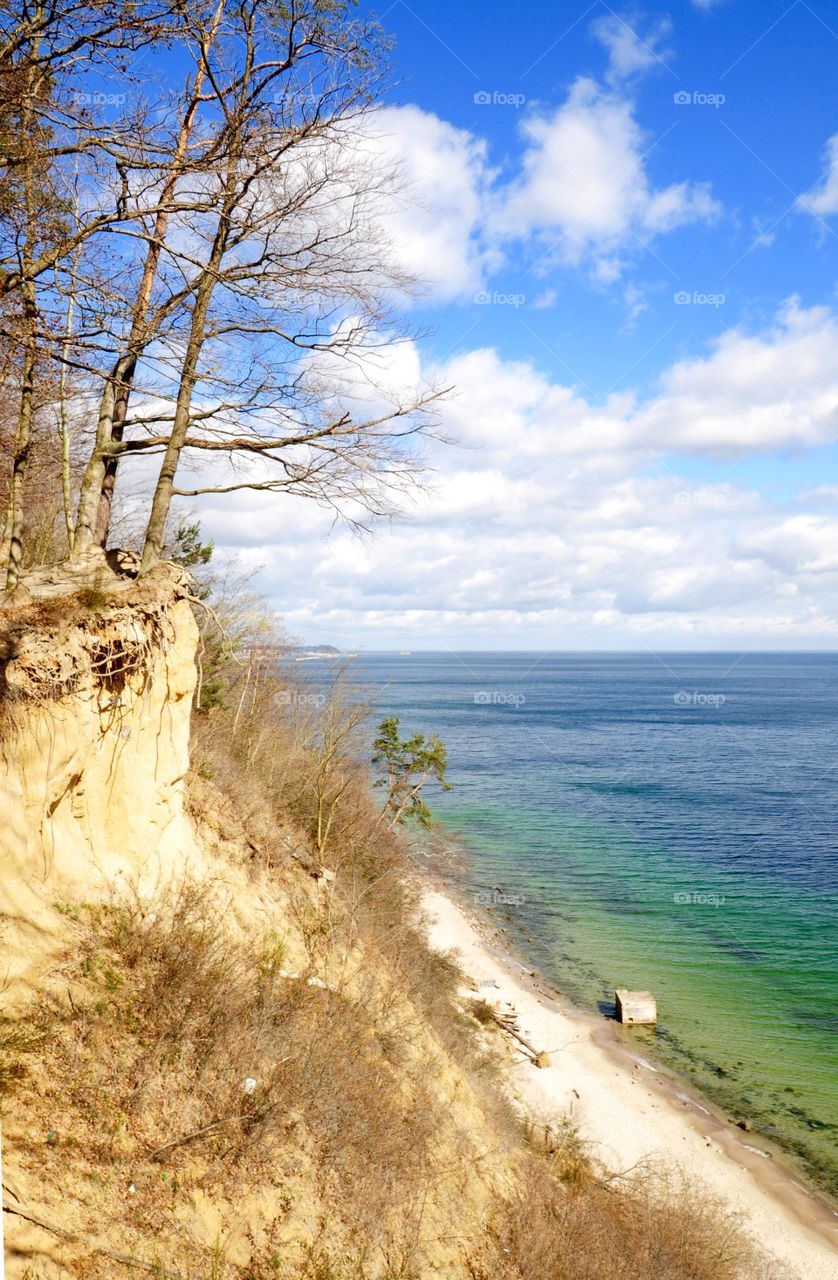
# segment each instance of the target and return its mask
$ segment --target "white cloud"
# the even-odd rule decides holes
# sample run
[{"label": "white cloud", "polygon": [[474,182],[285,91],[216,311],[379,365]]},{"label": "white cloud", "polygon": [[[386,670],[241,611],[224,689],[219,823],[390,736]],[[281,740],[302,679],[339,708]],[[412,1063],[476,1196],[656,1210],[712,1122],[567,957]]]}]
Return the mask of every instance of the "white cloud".
[{"label": "white cloud", "polygon": [[[651,140],[638,125],[632,101],[618,90],[584,78],[576,81],[563,105],[551,112],[535,111],[522,121],[519,175],[504,183],[500,171],[490,166],[487,141],[414,106],[388,107],[378,111],[360,143],[361,156],[381,163],[382,173],[396,166],[403,180],[400,194],[381,196],[378,223],[404,269],[426,284],[426,295],[440,302],[472,300],[502,263],[509,246],[523,241],[531,253],[542,254],[541,240],[551,243],[545,262],[583,268],[604,284],[619,279],[627,258],[654,238],[685,225],[711,221],[721,212],[708,184],[684,180],[658,188],[651,183],[645,164]],[[599,37],[608,49],[613,84],[643,69],[654,54],[626,26],[613,17],[595,25]],[[655,41],[669,28],[661,22],[648,39]]]},{"label": "white cloud", "polygon": [[760,531],[743,540],[744,548],[771,567],[787,575],[805,578],[811,576],[838,575],[838,520],[812,514],[801,514],[792,516],[771,528]]},{"label": "white cloud", "polygon": [[611,466],[637,465],[653,456],[686,453],[719,459],[748,452],[779,452],[814,448],[838,440],[838,317],[826,308],[803,309],[794,299],[784,306],[767,332],[753,335],[734,328],[721,335],[708,356],[675,362],[660,378],[656,393],[642,401],[630,393],[611,397],[601,405],[590,402],[576,390],[552,381],[526,361],[503,361],[494,350],[475,351],[451,360],[440,375],[457,386],[458,394],[445,411],[454,432],[468,447],[493,450],[496,456],[549,453],[565,468],[569,457],[594,459],[604,475]]},{"label": "white cloud", "polygon": [[613,12],[596,20],[591,27],[592,33],[607,50],[609,61],[607,77],[611,83],[617,83],[652,70],[657,67],[665,67],[670,53],[663,43],[672,31],[672,21],[667,17],[660,17],[641,32]]},{"label": "white cloud", "polygon": [[721,211],[707,185],[683,181],[658,190],[651,186],[645,165],[647,139],[635,118],[632,102],[587,78],[577,79],[565,103],[550,115],[532,115],[522,124],[526,146],[520,179],[507,189],[494,216],[494,225],[502,236],[515,238],[534,233],[551,239],[558,237],[562,259],[575,265],[588,261],[601,279],[614,280],[621,272],[621,254],[649,241],[652,237],[690,223],[711,221]]},{"label": "white cloud", "polygon": [[[201,507],[205,528],[221,547],[250,547],[250,557],[268,565],[263,582],[291,630],[315,640],[385,647],[460,645],[712,644],[769,643],[773,631],[779,644],[838,638],[838,523],[818,489],[785,503],[772,503],[745,484],[735,463],[741,451],[801,448],[838,440],[838,322],[831,312],[788,305],[765,334],[728,333],[704,359],[675,363],[646,402],[624,393],[598,405],[522,360],[510,362],[489,348],[463,353],[430,374],[459,388],[444,410],[445,425],[463,447],[440,447],[435,487],[399,522],[363,543],[342,529],[329,530],[329,517],[299,499],[228,498]],[[730,458],[716,479],[691,479],[673,457],[682,451]]]},{"label": "white cloud", "polygon": [[534,309],[541,310],[551,309],[556,303],[558,299],[558,293],[556,289],[549,287],[543,290],[536,296],[531,305]]},{"label": "white cloud", "polygon": [[824,155],[824,174],[809,190],[799,197],[798,203],[809,212],[817,216],[838,213],[838,132],[828,139]]},{"label": "white cloud", "polygon": [[626,323],[630,327],[636,319],[648,309],[648,303],[641,289],[633,283],[629,283],[624,290],[623,298],[626,309]]},{"label": "white cloud", "polygon": [[838,438],[838,320],[825,308],[802,309],[794,300],[783,308],[770,332],[756,337],[733,328],[722,335],[710,357],[681,361],[668,370],[661,380],[659,394],[638,412],[635,421],[644,439],[659,449],[720,455],[752,450],[780,450],[810,448]]},{"label": "white cloud", "polygon": [[472,296],[480,289],[491,257],[479,239],[487,188],[491,179],[486,142],[416,106],[387,107],[375,114],[368,140],[385,165],[396,165],[402,176],[402,190],[398,197],[386,200],[381,222],[404,267],[427,285],[429,293],[442,302]]}]

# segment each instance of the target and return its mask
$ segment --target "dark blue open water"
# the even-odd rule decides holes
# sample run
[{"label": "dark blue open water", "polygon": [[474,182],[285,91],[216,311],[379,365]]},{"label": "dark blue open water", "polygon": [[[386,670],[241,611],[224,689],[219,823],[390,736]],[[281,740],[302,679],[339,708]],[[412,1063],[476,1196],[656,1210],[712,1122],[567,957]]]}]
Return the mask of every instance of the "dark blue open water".
[{"label": "dark blue open water", "polygon": [[657,997],[660,1021],[654,1048],[721,1104],[794,1150],[816,1180],[838,1190],[838,656],[828,654],[623,654],[419,653],[365,655],[357,661],[358,676],[374,690],[379,713],[400,715],[404,731],[438,732],[447,744],[454,791],[430,798],[437,816],[470,847],[474,891],[500,886],[523,903],[496,907],[531,936],[521,943],[537,965],[579,1002],[596,1009],[612,1001],[615,985],[651,989]]}]

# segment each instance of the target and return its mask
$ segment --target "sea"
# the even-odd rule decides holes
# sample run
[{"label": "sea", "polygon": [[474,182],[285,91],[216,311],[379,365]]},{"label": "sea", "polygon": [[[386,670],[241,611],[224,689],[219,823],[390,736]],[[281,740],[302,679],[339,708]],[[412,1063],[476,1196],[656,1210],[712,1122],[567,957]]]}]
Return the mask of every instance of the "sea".
[{"label": "sea", "polygon": [[398,715],[402,734],[438,734],[448,748],[450,792],[429,786],[427,796],[443,838],[466,859],[461,889],[505,928],[520,954],[580,1006],[610,1016],[617,987],[652,991],[658,1005],[657,1030],[641,1033],[644,1054],[655,1055],[732,1116],[777,1142],[819,1187],[838,1195],[838,655],[827,653],[725,653],[417,652],[363,654],[354,660],[355,676],[373,697],[376,716]]}]

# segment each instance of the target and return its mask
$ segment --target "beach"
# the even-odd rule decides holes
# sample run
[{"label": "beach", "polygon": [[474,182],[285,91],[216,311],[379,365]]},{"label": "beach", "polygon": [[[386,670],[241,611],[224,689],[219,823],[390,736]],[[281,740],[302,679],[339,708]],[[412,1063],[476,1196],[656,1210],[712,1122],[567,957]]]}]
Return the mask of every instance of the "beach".
[{"label": "beach", "polygon": [[750,1133],[744,1132],[644,1052],[644,1033],[623,1028],[611,1020],[576,1008],[511,952],[504,935],[466,910],[453,896],[426,882],[422,892],[431,943],[437,950],[455,952],[468,979],[489,1003],[514,1009],[521,1034],[539,1050],[549,1053],[550,1065],[540,1070],[523,1052],[508,1069],[508,1083],[513,1096],[536,1117],[547,1120],[569,1115],[598,1160],[612,1172],[627,1171],[640,1163],[659,1162],[683,1169],[691,1178],[740,1213],[749,1232],[776,1262],[771,1280],[835,1280],[838,1275],[838,1213],[809,1190],[776,1149]]}]

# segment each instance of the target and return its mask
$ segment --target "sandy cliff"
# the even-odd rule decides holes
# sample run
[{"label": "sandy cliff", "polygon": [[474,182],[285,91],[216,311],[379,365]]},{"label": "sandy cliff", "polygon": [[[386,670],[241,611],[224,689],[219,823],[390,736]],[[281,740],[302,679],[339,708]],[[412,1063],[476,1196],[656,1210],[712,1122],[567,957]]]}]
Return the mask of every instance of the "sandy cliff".
[{"label": "sandy cliff", "polygon": [[56,936],[55,901],[85,899],[107,891],[122,877],[147,884],[169,873],[195,841],[183,811],[183,787],[188,765],[190,705],[195,683],[196,624],[177,571],[163,566],[149,581],[112,583],[121,588],[106,599],[101,587],[39,600],[22,593],[0,615],[4,643],[2,745],[3,786],[0,795],[0,882],[3,898],[2,966],[11,1000],[25,996],[62,940]]},{"label": "sandy cliff", "polygon": [[[688,1189],[667,1200],[657,1181],[620,1183],[590,1163],[568,1124],[537,1106],[538,1122],[526,1125],[499,1085],[501,1067],[517,1057],[449,957],[430,947],[418,919],[419,894],[399,841],[382,824],[365,769],[352,762],[333,785],[344,806],[324,868],[307,776],[318,777],[317,739],[270,711],[294,705],[283,686],[202,720],[190,769],[190,722],[198,632],[184,577],[167,565],[139,581],[98,567],[71,583],[58,572],[38,574],[0,610],[0,968],[0,1103],[2,1107],[7,1278],[49,1280],[143,1273],[211,1280],[607,1280],[619,1273],[629,1280],[785,1280],[795,1272],[751,1260],[725,1205]],[[528,1096],[520,1075],[560,1075],[525,1063],[512,1076],[518,1097]],[[456,929],[444,942],[470,955]]]},{"label": "sandy cliff", "polygon": [[[380,955],[380,940],[363,942],[338,892],[306,853],[302,832],[291,851],[263,848],[226,794],[189,770],[189,734],[198,632],[183,577],[169,565],[141,580],[97,576],[96,582],[35,581],[2,608],[2,788],[0,792],[0,939],[4,985],[0,1010],[0,1054],[7,1276],[16,1279],[122,1275],[123,1264],[192,1276],[331,1275],[318,1259],[381,1251],[373,1232],[390,1230],[386,1213],[364,1205],[355,1187],[387,1199],[399,1159],[435,1184],[410,1155],[413,1132],[450,1166],[462,1191],[474,1177],[455,1163],[461,1149],[486,1161],[492,1138],[470,1084],[413,1003],[403,975]],[[438,1236],[436,1193],[416,1186],[417,1203],[429,1233]],[[180,1134],[203,1129],[209,1119],[209,1138],[180,1144]],[[433,1245],[437,1257],[451,1259],[457,1246]],[[34,1029],[33,1041],[16,1039],[18,1026]],[[362,1149],[369,1140],[379,1143],[372,1158]],[[226,1155],[229,1136],[242,1154]]]}]

